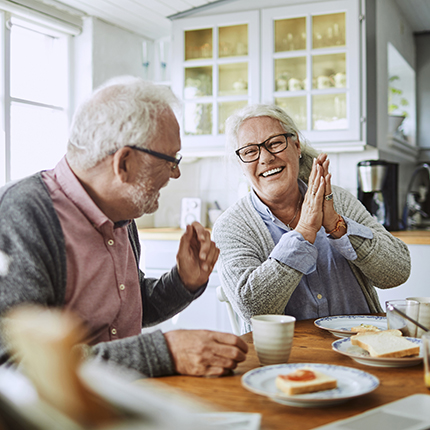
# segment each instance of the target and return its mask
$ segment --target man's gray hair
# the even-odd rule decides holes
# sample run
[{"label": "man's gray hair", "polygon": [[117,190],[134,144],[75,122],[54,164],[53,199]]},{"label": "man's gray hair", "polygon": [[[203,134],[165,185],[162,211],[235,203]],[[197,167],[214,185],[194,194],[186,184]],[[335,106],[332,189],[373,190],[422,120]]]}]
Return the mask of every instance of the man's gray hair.
[{"label": "man's gray hair", "polygon": [[177,109],[181,103],[168,87],[151,83],[135,77],[124,76],[110,80],[94,91],[90,98],[80,105],[75,113],[72,123],[67,150],[67,159],[71,166],[79,169],[86,170],[96,165],[107,156],[127,145],[134,145],[144,147],[155,138],[162,128],[166,114]]},{"label": "man's gray hair", "polygon": [[312,168],[313,158],[318,157],[318,152],[313,148],[309,144],[300,132],[293,120],[283,109],[276,105],[262,104],[248,105],[237,111],[226,120],[226,133],[227,143],[226,148],[228,157],[233,156],[237,158],[235,152],[238,148],[238,137],[239,129],[246,120],[258,117],[268,117],[279,121],[280,124],[286,133],[290,133],[294,136],[290,138],[296,143],[299,138],[302,158],[300,160],[299,178],[307,183]]}]

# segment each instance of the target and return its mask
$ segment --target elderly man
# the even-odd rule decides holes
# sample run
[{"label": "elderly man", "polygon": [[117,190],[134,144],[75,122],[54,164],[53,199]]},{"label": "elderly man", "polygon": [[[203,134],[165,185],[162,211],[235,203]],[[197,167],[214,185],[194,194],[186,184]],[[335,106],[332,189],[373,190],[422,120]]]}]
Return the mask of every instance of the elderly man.
[{"label": "elderly man", "polygon": [[[90,354],[101,359],[122,364],[150,376],[157,376],[177,373],[193,375],[223,375],[246,358],[247,346],[241,339],[231,334],[207,331],[178,330],[165,333],[158,331],[141,335],[141,327],[153,325],[173,316],[202,294],[219,253],[208,232],[198,222],[188,226],[180,242],[176,266],[159,279],[145,278],[138,266],[140,251],[138,232],[133,219],[157,210],[160,189],[168,184],[169,178],[179,178],[180,142],[179,127],[172,109],[177,100],[168,88],[151,84],[136,78],[123,78],[104,85],[77,109],[73,122],[66,155],[53,170],[43,171],[20,181],[8,184],[0,192],[0,311],[2,315],[11,308],[22,303],[33,303],[50,307],[60,307],[75,313],[84,321],[89,333]],[[11,359],[4,339],[0,345],[0,362]]]}]

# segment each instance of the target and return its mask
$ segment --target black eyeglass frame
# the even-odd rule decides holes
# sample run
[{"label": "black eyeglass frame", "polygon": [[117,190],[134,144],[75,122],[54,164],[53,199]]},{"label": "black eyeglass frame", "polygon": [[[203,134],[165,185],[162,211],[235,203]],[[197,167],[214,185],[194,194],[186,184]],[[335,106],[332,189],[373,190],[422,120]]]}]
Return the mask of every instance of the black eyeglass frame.
[{"label": "black eyeglass frame", "polygon": [[[243,163],[251,163],[257,161],[260,157],[261,153],[261,149],[264,145],[264,147],[270,154],[276,154],[281,152],[287,149],[288,145],[288,137],[292,137],[295,135],[291,133],[282,133],[271,137],[267,139],[263,142],[258,144],[257,143],[244,146],[235,151],[236,154]],[[278,151],[273,152],[266,146],[267,142],[281,135],[286,137],[286,147]],[[240,154],[240,151],[251,146],[258,147],[259,152],[257,158],[253,160],[249,161],[247,161],[243,160]]]},{"label": "black eyeglass frame", "polygon": [[141,147],[134,145],[125,145],[128,147],[151,155],[156,157],[167,161],[173,163],[172,169],[176,169],[182,159],[182,155],[178,153],[176,158],[156,151]]}]

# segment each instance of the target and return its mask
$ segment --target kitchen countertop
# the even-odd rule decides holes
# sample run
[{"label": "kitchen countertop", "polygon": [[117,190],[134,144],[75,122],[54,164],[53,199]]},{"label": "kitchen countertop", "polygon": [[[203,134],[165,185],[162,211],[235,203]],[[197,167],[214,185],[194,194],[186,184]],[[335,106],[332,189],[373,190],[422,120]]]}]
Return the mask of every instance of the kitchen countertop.
[{"label": "kitchen countertop", "polygon": [[[179,240],[183,233],[183,230],[179,228],[147,228],[143,229],[139,229],[139,235],[142,240]],[[430,230],[410,230],[408,231],[403,231],[391,232],[394,236],[400,239],[404,242],[409,245],[430,245]]]},{"label": "kitchen countertop", "polygon": [[409,230],[407,231],[403,231],[391,232],[394,236],[400,239],[404,242],[409,245],[430,245],[430,230]]},{"label": "kitchen countertop", "polygon": [[141,240],[180,240],[184,230],[177,228],[145,228],[143,229],[139,229],[139,235]]}]

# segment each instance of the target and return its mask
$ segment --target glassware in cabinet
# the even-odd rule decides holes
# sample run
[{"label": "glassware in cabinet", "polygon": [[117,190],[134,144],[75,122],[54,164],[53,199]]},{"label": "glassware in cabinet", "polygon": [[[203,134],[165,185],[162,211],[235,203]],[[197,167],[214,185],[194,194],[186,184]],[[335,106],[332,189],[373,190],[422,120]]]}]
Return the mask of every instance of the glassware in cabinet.
[{"label": "glassware in cabinet", "polygon": [[212,116],[213,107],[211,103],[186,103],[184,107],[184,126],[183,126],[185,135],[204,135],[211,134],[212,130]]},{"label": "glassware in cabinet", "polygon": [[244,56],[248,55],[248,24],[242,24],[240,25],[233,25],[229,26],[219,27],[219,43],[218,54],[219,58],[223,58],[235,56]]},{"label": "glassware in cabinet", "polygon": [[185,99],[191,99],[199,97],[207,96],[211,96],[213,93],[212,86],[213,74],[212,70],[212,66],[204,66],[200,67],[189,67],[185,68],[185,72],[184,93],[183,95]]},{"label": "glassware in cabinet", "polygon": [[219,88],[218,95],[221,96],[248,95],[248,65],[247,61],[242,63],[237,63],[219,64]]},{"label": "glassware in cabinet", "polygon": [[306,66],[307,60],[303,55],[303,57],[281,58],[274,60],[275,78],[275,91],[299,91],[307,87],[307,70]]},{"label": "glassware in cabinet", "polygon": [[231,115],[237,110],[247,105],[247,100],[243,101],[222,102],[218,103],[218,134],[225,134],[225,122],[227,118]]},{"label": "glassware in cabinet", "polygon": [[[259,11],[242,13],[189,18],[174,21],[174,50],[180,54],[173,57],[173,66],[176,73],[172,75],[172,88],[176,94],[180,95],[184,102],[181,128],[183,153],[187,154],[187,148],[193,154],[200,149],[211,151],[211,150],[223,152],[225,142],[224,131],[224,122],[233,111],[251,102],[255,103],[259,101],[259,51],[260,47],[259,34]],[[206,53],[204,46],[208,47]]]},{"label": "glassware in cabinet", "polygon": [[274,48],[275,52],[280,52],[300,50],[305,50],[307,38],[306,29],[306,17],[299,17],[301,18],[280,19],[274,21],[274,29],[275,37],[274,35],[275,44]]},{"label": "glassware in cabinet", "polygon": [[279,105],[292,117],[307,138],[312,141],[344,141],[361,140],[360,115],[360,47],[359,2],[355,0],[345,1],[314,3],[282,7],[263,10],[262,29],[263,39],[262,68],[262,99]]},{"label": "glassware in cabinet", "polygon": [[341,13],[317,15],[312,17],[312,44],[314,49],[335,47],[340,46],[346,46],[345,31],[345,25],[346,19],[345,12]]},{"label": "glassware in cabinet", "polygon": [[185,50],[184,52],[186,61],[189,60],[205,59],[212,58],[213,54],[212,27],[211,28],[203,29],[185,31],[184,35],[185,37]]}]

